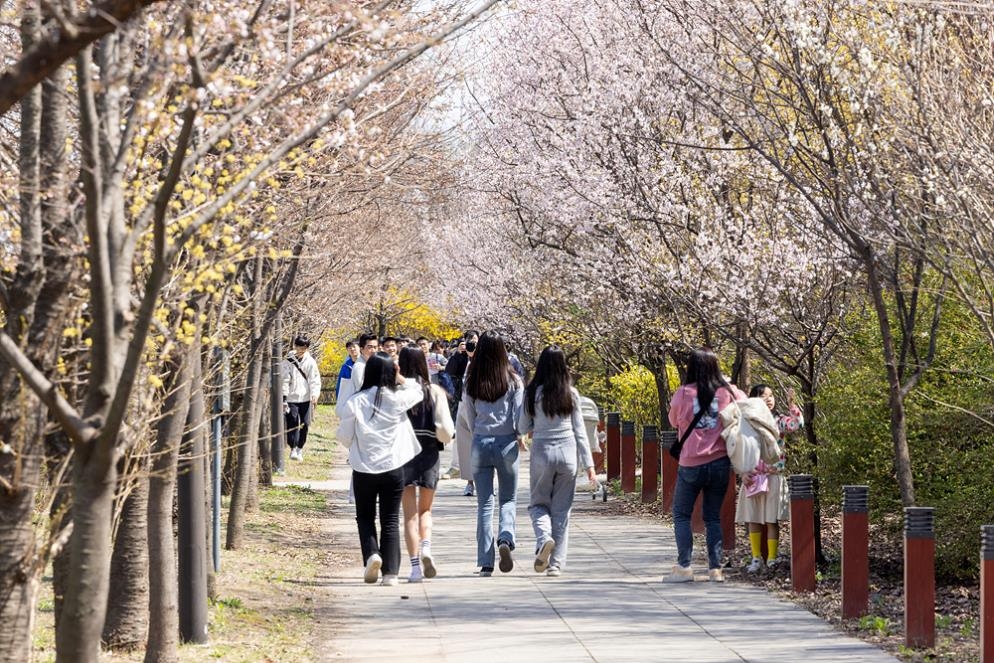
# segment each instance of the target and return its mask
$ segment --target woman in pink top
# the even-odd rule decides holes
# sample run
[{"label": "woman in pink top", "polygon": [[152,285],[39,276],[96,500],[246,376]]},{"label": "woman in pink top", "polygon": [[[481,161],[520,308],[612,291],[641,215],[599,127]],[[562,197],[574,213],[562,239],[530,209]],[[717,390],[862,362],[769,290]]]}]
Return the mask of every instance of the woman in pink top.
[{"label": "woman in pink top", "polygon": [[711,348],[700,348],[693,351],[689,359],[685,382],[673,396],[669,411],[669,420],[681,438],[693,423],[695,428],[688,435],[681,451],[673,504],[674,529],[678,553],[678,562],[663,582],[688,582],[694,579],[691,563],[693,544],[691,517],[698,494],[703,492],[703,518],[705,522],[710,581],[720,582],[724,580],[721,569],[722,535],[720,520],[720,510],[727,489],[731,466],[721,434],[721,424],[717,413],[731,402],[744,399],[745,394],[725,381],[721,374],[717,356]]}]

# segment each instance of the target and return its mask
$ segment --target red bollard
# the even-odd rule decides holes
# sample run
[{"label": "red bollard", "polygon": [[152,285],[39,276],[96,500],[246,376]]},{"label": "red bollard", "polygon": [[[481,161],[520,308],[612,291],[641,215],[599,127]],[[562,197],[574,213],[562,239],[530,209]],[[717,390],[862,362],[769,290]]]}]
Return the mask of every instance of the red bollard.
[{"label": "red bollard", "polygon": [[612,412],[607,414],[607,418],[606,431],[607,435],[606,442],[606,475],[608,481],[621,478],[621,444],[620,440],[621,428],[621,415],[617,412]]},{"label": "red bollard", "polygon": [[728,486],[720,514],[720,519],[722,530],[722,535],[723,549],[726,551],[733,551],[735,547],[736,535],[735,519],[736,499],[736,477],[734,472],[730,470]]},{"label": "red bollard", "polygon": [[926,507],[905,507],[904,585],[905,637],[905,645],[910,648],[932,648],[935,642],[935,579],[934,564],[935,550],[934,527],[934,508]]},{"label": "red bollard", "polygon": [[659,473],[660,469],[659,458],[660,451],[657,426],[643,426],[642,457],[642,482],[641,499],[643,503],[655,503],[658,498]]},{"label": "red bollard", "polygon": [[814,540],[814,498],[813,477],[809,475],[790,475],[788,479],[790,494],[791,540],[791,575],[793,592],[814,592],[816,585],[816,562]]},{"label": "red bollard", "polygon": [[660,446],[660,454],[662,457],[662,504],[664,512],[670,512],[672,508],[678,468],[678,462],[670,455],[669,451],[678,440],[677,431],[671,430],[666,430],[661,433]]},{"label": "red bollard", "polygon": [[981,663],[994,663],[994,525],[984,525],[982,529],[981,558],[981,569],[980,578],[981,588],[980,611]]},{"label": "red bollard", "polygon": [[623,493],[631,493],[635,491],[636,487],[636,466],[635,423],[630,421],[622,422],[621,433],[621,487]]},{"label": "red bollard", "polygon": [[869,593],[869,568],[868,551],[869,535],[868,512],[868,486],[849,485],[843,487],[842,560],[841,564],[842,578],[842,619],[858,618],[867,613]]},{"label": "red bollard", "polygon": [[[601,451],[592,453],[595,469],[595,473],[602,474],[606,472],[604,462],[605,458],[604,445],[601,446]],[[596,428],[598,434],[605,430],[604,413],[604,409],[598,406],[598,422]],[[592,447],[593,445],[593,441],[589,441]],[[606,446],[606,441],[604,443]]]}]

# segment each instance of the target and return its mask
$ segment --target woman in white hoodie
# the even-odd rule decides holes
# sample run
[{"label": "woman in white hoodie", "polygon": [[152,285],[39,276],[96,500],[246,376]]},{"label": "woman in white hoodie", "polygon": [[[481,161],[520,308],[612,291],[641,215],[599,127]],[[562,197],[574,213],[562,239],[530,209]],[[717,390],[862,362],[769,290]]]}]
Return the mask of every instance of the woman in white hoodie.
[{"label": "woman in white hoodie", "polygon": [[[406,411],[423,400],[423,391],[417,383],[400,375],[396,364],[385,354],[376,354],[367,360],[361,389],[351,397],[341,410],[341,419],[337,434],[338,440],[349,449],[349,463],[353,469],[356,515],[365,571],[364,580],[368,583],[375,583],[382,568],[382,585],[396,585],[400,564],[399,514],[404,487],[404,465],[422,451]],[[376,525],[377,503],[379,507],[380,534],[378,539]]]}]

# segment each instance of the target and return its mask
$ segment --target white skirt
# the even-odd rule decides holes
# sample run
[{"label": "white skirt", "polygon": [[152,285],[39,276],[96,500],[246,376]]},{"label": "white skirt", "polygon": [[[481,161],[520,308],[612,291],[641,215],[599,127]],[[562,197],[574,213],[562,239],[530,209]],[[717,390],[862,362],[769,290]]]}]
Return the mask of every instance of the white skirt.
[{"label": "white skirt", "polygon": [[735,519],[736,523],[775,523],[789,520],[789,491],[785,476],[778,474],[770,474],[768,478],[768,489],[765,493],[761,493],[751,497],[746,496],[745,489],[740,487]]}]

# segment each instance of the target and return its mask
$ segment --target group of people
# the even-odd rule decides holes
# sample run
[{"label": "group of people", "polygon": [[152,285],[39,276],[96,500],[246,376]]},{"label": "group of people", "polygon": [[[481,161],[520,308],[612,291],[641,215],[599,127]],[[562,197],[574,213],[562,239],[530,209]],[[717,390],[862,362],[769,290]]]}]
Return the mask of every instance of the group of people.
[{"label": "group of people", "polygon": [[[490,331],[480,335],[471,332],[448,354],[420,341],[389,352],[375,335],[364,334],[355,342],[356,354],[348,376],[340,376],[337,437],[349,450],[365,582],[396,585],[401,570],[399,516],[403,510],[404,537],[410,561],[409,583],[436,576],[437,568],[431,549],[431,508],[441,469],[440,450],[455,440],[460,467],[470,469],[468,493],[477,496],[476,561],[481,578],[512,571],[518,539],[516,529],[519,452],[530,448],[529,513],[534,534],[534,571],[558,577],[565,567],[568,550],[568,529],[578,471],[583,471],[592,485],[597,481],[577,391],[573,385],[564,352],[554,344],[546,347],[538,358],[532,378],[527,383],[499,333]],[[746,395],[722,376],[717,355],[707,347],[691,352],[684,383],[673,395],[668,419],[680,435],[679,467],[673,505],[677,561],[663,582],[693,581],[691,516],[698,495],[702,493],[710,581],[723,582],[720,512],[732,470],[718,412]],[[743,477],[736,519],[748,526],[752,558],[750,573],[777,563],[779,522],[787,518],[783,436],[803,426],[801,414],[788,393],[789,412],[777,418],[781,431],[779,463],[761,464]],[[771,388],[756,384],[749,396],[763,399],[771,411],[776,407]],[[762,531],[767,531],[767,557],[761,554]],[[499,511],[496,536],[493,529],[494,510]]]},{"label": "group of people", "polygon": [[[531,477],[529,511],[535,535],[534,571],[557,577],[565,566],[568,541],[567,532],[578,466],[586,472],[589,481],[596,482],[593,460],[581,413],[579,395],[572,385],[564,352],[555,345],[542,350],[533,377],[526,385],[519,362],[510,354],[500,333],[489,331],[481,335],[471,332],[456,346],[456,352],[438,363],[459,389],[455,398],[428,369],[430,350],[410,346],[400,349],[395,359],[389,352],[379,352],[381,340],[368,333],[358,337],[358,354],[347,380],[343,379],[336,408],[340,421],[337,437],[348,448],[354,486],[356,513],[366,583],[397,584],[400,570],[399,511],[403,510],[405,541],[410,560],[409,582],[419,582],[438,573],[431,550],[431,508],[441,465],[440,450],[455,437],[462,468],[471,468],[472,489],[477,499],[477,563],[481,577],[492,576],[496,567],[506,574],[514,568],[513,552],[517,546],[516,523],[519,453],[531,438]],[[496,538],[492,521],[495,508],[499,511]]]},{"label": "group of people", "polygon": [[[698,495],[703,494],[702,513],[705,524],[709,581],[724,582],[721,559],[723,545],[720,513],[732,470],[725,443],[719,414],[730,402],[743,400],[747,396],[723,377],[717,355],[709,348],[698,348],[690,354],[684,384],[674,393],[669,410],[669,421],[677,431],[683,444],[679,454],[677,478],[673,502],[674,531],[678,553],[677,562],[663,582],[689,582],[695,580],[691,562],[693,547],[691,518]],[[748,527],[752,559],[746,570],[751,573],[776,564],[779,540],[779,522],[788,519],[788,497],[785,476],[785,436],[803,427],[803,416],[794,402],[793,391],[788,391],[788,413],[775,416],[780,433],[778,443],[780,455],[777,463],[767,464],[760,461],[756,468],[743,476],[736,511],[736,521]],[[775,400],[770,386],[758,383],[750,389],[749,397],[763,399],[769,409],[775,413]],[[767,532],[767,557],[761,555],[763,529]]]}]

